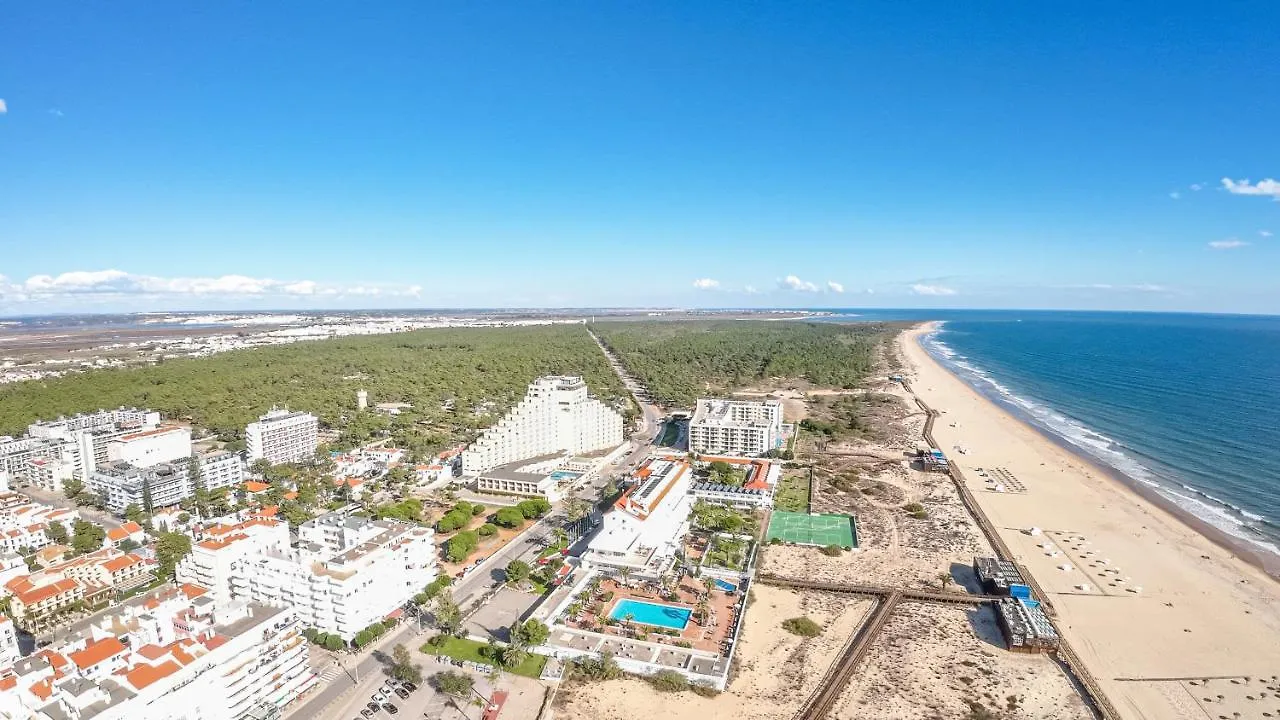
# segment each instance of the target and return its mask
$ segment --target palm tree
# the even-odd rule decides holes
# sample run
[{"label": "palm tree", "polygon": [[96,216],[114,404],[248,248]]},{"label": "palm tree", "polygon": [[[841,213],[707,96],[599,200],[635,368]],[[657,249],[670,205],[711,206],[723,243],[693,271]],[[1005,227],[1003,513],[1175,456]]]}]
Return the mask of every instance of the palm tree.
[{"label": "palm tree", "polygon": [[945,573],[945,572],[938,575],[937,578],[939,580],[941,588],[945,591],[948,585],[954,581],[954,580],[950,573]]},{"label": "palm tree", "polygon": [[629,612],[625,614],[623,619],[624,627],[626,630],[628,635],[630,635],[632,628],[632,624],[634,620],[634,615]]},{"label": "palm tree", "polygon": [[630,578],[634,571],[629,567],[625,566],[620,569],[620,574],[622,577],[623,585],[630,588]]},{"label": "palm tree", "polygon": [[667,589],[671,581],[671,574],[664,572],[659,576],[658,581],[659,594],[665,595],[667,593]]},{"label": "palm tree", "polygon": [[556,546],[567,546],[568,534],[563,528],[558,527],[553,530],[553,534],[556,540]]},{"label": "palm tree", "polygon": [[707,601],[705,600],[700,600],[696,607],[696,610],[700,618],[700,624],[706,626],[707,617],[709,613],[710,607]]},{"label": "palm tree", "polygon": [[704,576],[702,583],[705,589],[706,597],[710,597],[710,595],[715,586],[715,579],[708,575],[709,576]]}]

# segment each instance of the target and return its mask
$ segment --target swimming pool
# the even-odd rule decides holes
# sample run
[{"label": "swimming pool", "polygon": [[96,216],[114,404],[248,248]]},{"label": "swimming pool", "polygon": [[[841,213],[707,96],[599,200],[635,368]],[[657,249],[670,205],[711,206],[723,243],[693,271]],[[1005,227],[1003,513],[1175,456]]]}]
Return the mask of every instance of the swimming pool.
[{"label": "swimming pool", "polygon": [[617,620],[624,620],[629,613],[632,617],[632,621],[637,623],[674,629],[683,630],[688,623],[692,612],[691,608],[653,603],[629,599],[623,599],[616,604],[610,613],[610,618]]},{"label": "swimming pool", "polygon": [[551,473],[549,477],[558,482],[570,481],[581,477],[582,473],[575,472],[571,471],[559,470]]},{"label": "swimming pool", "polygon": [[715,586],[719,589],[726,592],[735,592],[738,587],[734,584],[718,578],[715,581]]}]

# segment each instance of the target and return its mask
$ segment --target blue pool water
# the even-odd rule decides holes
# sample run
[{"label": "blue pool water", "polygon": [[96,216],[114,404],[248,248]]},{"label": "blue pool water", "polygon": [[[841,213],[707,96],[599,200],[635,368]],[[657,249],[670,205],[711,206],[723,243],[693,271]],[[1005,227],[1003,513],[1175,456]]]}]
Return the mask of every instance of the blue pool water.
[{"label": "blue pool water", "polygon": [[726,592],[732,592],[736,591],[737,587],[735,584],[716,578],[715,582],[715,586],[719,589]]},{"label": "blue pool water", "polygon": [[618,602],[610,613],[611,618],[617,620],[624,620],[628,614],[632,615],[633,621],[637,623],[674,629],[683,630],[688,623],[692,612],[690,608],[652,603],[629,599],[625,599]]},{"label": "blue pool water", "polygon": [[559,482],[576,479],[583,474],[571,471],[562,471],[555,471],[550,474],[551,478]]}]

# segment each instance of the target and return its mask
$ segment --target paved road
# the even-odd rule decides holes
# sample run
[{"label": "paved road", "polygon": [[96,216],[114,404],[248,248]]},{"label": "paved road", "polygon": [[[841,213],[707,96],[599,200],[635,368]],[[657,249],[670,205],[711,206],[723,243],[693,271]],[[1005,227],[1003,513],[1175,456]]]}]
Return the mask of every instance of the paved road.
[{"label": "paved road", "polygon": [[122,525],[122,521],[109,513],[87,506],[78,506],[73,502],[60,493],[56,493],[43,490],[33,485],[19,487],[15,486],[14,490],[30,497],[33,501],[55,507],[72,509],[77,510],[83,519],[101,526],[108,530],[116,528]]}]

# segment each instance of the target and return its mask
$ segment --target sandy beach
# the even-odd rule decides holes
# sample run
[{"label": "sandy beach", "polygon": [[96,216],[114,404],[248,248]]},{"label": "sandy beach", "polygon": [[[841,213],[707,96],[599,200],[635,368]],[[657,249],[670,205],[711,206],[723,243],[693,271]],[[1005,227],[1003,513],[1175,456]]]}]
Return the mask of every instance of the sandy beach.
[{"label": "sandy beach", "polygon": [[[913,390],[941,415],[933,434],[950,459],[963,470],[970,489],[1009,547],[1048,592],[1062,631],[1124,718],[1280,718],[1280,584],[1227,546],[1212,541],[1187,522],[1139,494],[1103,470],[1074,455],[977,393],[933,360],[919,345],[919,338],[933,328],[924,325],[901,335],[900,344]],[[978,468],[1001,478],[1002,493],[978,473]],[[1043,530],[1038,536],[1027,533],[1033,527]]]}]

